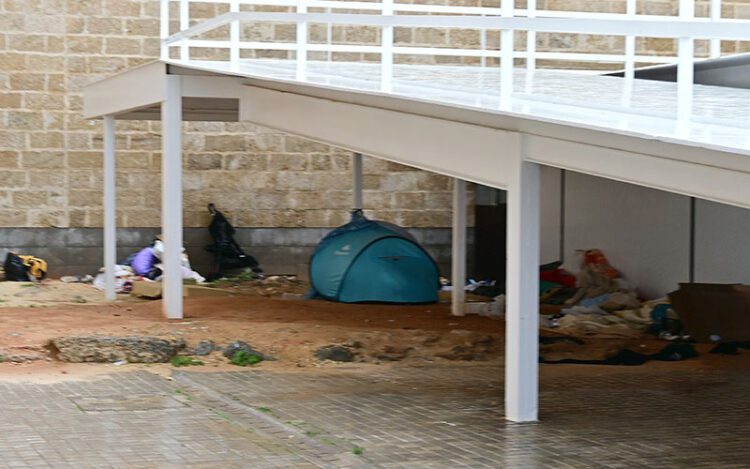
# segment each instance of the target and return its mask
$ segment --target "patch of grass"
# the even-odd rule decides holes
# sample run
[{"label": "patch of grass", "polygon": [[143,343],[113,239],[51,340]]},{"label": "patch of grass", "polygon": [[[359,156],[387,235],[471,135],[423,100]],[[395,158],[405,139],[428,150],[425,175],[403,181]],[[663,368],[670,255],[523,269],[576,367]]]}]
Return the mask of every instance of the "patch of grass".
[{"label": "patch of grass", "polygon": [[245,350],[238,350],[232,357],[230,361],[233,365],[242,366],[250,366],[254,365],[263,361],[263,357],[259,355],[248,352]]},{"label": "patch of grass", "polygon": [[201,361],[188,356],[177,355],[171,358],[170,362],[174,367],[197,366],[201,366],[205,363]]},{"label": "patch of grass", "polygon": [[364,448],[361,447],[357,445],[354,445],[352,449],[352,453],[355,455],[360,456],[364,453]]},{"label": "patch of grass", "polygon": [[317,436],[321,433],[320,431],[310,430],[306,430],[305,433],[305,435],[309,437],[313,437]]},{"label": "patch of grass", "polygon": [[269,414],[273,412],[271,408],[267,407],[258,407],[257,410],[264,413],[269,413]]},{"label": "patch of grass", "polygon": [[250,268],[246,268],[241,274],[237,276],[238,279],[244,281],[249,281],[255,279],[256,277],[255,273]]}]

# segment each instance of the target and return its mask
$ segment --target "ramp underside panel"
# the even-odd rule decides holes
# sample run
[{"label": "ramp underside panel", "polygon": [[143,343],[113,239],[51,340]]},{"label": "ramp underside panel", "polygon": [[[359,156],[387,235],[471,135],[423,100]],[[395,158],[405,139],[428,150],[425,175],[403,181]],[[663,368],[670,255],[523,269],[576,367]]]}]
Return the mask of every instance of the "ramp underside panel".
[{"label": "ramp underside panel", "polygon": [[248,86],[243,93],[239,119],[365,154],[498,188],[506,188],[511,161],[519,157],[519,134],[514,132],[377,108]]}]

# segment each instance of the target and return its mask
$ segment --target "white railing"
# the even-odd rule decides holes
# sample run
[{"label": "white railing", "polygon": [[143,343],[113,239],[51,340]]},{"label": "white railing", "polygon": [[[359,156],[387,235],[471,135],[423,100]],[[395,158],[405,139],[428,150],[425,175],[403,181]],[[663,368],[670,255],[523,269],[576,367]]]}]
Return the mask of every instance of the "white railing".
[{"label": "white railing", "polygon": [[[537,10],[535,0],[528,0],[526,9],[514,9],[514,0],[502,0],[499,8],[394,3],[393,0],[383,0],[379,3],[354,1],[318,0],[162,0],[162,58],[170,58],[172,48],[179,48],[179,60],[186,61],[193,59],[191,50],[210,49],[228,49],[230,65],[237,66],[243,51],[294,51],[298,70],[303,73],[309,53],[324,52],[330,61],[333,53],[379,54],[384,77],[390,75],[396,55],[419,55],[479,58],[485,67],[489,58],[499,59],[502,76],[511,73],[516,59],[525,59],[525,68],[534,70],[538,60],[569,61],[597,64],[621,64],[626,76],[632,78],[636,64],[678,63],[678,88],[687,93],[692,88],[696,38],[710,41],[710,57],[720,56],[721,40],[737,41],[750,40],[750,20],[721,19],[721,0],[710,0],[709,17],[695,17],[695,0],[679,0],[679,16],[636,15],[637,0],[625,0],[625,13],[601,13]],[[605,53],[542,51],[536,49],[536,33],[561,33],[625,37],[623,52]],[[394,28],[470,29],[480,31],[481,45],[476,49],[415,45],[395,45]],[[291,23],[296,25],[296,42],[242,41],[241,25],[250,24]],[[332,38],[332,25],[379,27],[381,40],[376,44],[334,44]],[[671,38],[677,41],[677,55],[636,54],[637,37],[648,38]],[[222,4],[229,12],[199,22],[190,20],[190,5],[197,4]],[[326,25],[327,43],[310,42],[308,37],[310,25]],[[201,39],[200,35],[228,26],[230,30],[226,39]],[[487,48],[487,34],[490,30],[500,32],[500,45],[498,49]],[[527,32],[526,47],[514,47],[515,31]],[[285,7],[288,12],[241,11],[246,8]],[[170,26],[176,19],[179,26],[175,34],[170,34]],[[170,5],[177,8],[177,19],[170,16]]]}]

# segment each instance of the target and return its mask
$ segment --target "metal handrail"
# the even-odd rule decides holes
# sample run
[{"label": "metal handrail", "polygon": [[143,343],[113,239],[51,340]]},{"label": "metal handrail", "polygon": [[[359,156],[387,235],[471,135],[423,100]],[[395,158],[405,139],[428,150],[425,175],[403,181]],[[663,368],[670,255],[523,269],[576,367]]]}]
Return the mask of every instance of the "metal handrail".
[{"label": "metal handrail", "polygon": [[[379,3],[353,1],[319,0],[201,0],[197,2],[229,5],[231,12],[191,25],[189,15],[190,0],[162,0],[162,58],[169,58],[170,47],[180,47],[180,60],[190,61],[190,48],[229,49],[231,66],[238,66],[241,50],[268,50],[295,51],[298,74],[303,74],[308,52],[328,52],[329,60],[332,52],[380,53],[383,76],[391,75],[395,54],[480,57],[484,67],[486,58],[499,58],[504,80],[508,80],[516,58],[526,59],[526,68],[534,70],[537,59],[624,63],[626,78],[633,78],[635,63],[678,63],[678,89],[687,97],[693,86],[694,39],[710,40],[710,57],[719,56],[721,40],[750,40],[750,20],[721,19],[720,0],[711,0],[709,18],[696,18],[694,0],[679,0],[679,16],[636,15],[636,0],[626,0],[625,14],[537,10],[535,0],[527,1],[527,9],[514,9],[514,0],[501,0],[501,8],[403,4],[383,0]],[[625,36],[625,53],[536,52],[535,38],[536,32]],[[393,31],[395,27],[418,28],[474,29],[481,32],[482,49],[394,45]],[[296,42],[261,42],[240,40],[240,25],[244,22],[296,23]],[[330,25],[373,26],[381,27],[381,39],[378,45],[331,44]],[[677,56],[636,55],[635,37],[672,38],[678,41]],[[328,43],[310,43],[307,36],[309,24],[326,24],[328,29]],[[229,40],[195,39],[200,35],[226,25],[230,26]],[[170,3],[179,3],[179,32],[169,35]],[[486,49],[486,31],[501,31],[501,45],[499,50]],[[241,11],[242,5],[295,8],[294,12]],[[527,31],[526,50],[515,50],[514,31]]]}]

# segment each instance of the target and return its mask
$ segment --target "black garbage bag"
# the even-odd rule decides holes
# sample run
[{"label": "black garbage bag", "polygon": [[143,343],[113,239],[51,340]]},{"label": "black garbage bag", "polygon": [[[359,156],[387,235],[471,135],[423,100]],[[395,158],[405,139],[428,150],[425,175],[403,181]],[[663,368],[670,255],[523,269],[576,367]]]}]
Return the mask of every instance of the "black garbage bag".
[{"label": "black garbage bag", "polygon": [[23,259],[15,253],[8,251],[4,264],[5,279],[9,281],[29,281],[28,268],[24,263]]},{"label": "black garbage bag", "polygon": [[250,268],[254,272],[259,275],[263,272],[257,261],[253,256],[246,254],[234,239],[235,229],[221,212],[215,208],[214,204],[209,204],[208,209],[213,217],[208,229],[214,241],[213,244],[206,246],[206,250],[210,252],[214,255],[217,272],[219,276],[228,270],[243,268]]}]

